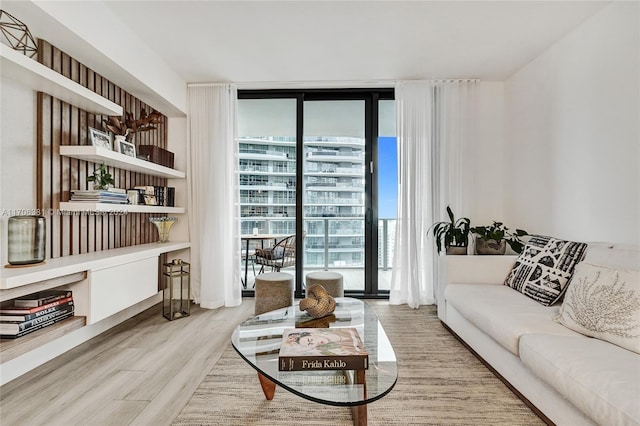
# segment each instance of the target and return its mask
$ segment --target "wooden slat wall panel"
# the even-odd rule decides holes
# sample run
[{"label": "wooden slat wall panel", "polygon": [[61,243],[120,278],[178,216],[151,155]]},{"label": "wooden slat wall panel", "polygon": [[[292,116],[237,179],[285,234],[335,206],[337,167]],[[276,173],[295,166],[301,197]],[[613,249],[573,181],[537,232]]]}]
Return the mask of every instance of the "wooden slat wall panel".
[{"label": "wooden slat wall panel", "polygon": [[[157,241],[157,231],[149,221],[151,214],[131,213],[124,215],[100,215],[59,212],[59,202],[69,200],[71,190],[91,188],[86,180],[100,164],[62,157],[58,154],[60,145],[88,145],[88,127],[105,130],[102,123],[104,116],[92,114],[40,92],[37,98],[38,180],[37,194],[39,207],[46,215],[48,236],[47,257],[58,257],[141,244]],[[38,61],[89,89],[122,106],[124,110],[133,112],[135,117],[139,116],[142,109],[150,112],[152,108],[42,39],[38,40]],[[114,177],[116,188],[130,188],[140,185],[166,185],[166,179],[153,177],[109,167],[109,171]],[[166,117],[157,130],[130,135],[127,139],[136,145],[151,144],[163,148],[167,147]]]}]

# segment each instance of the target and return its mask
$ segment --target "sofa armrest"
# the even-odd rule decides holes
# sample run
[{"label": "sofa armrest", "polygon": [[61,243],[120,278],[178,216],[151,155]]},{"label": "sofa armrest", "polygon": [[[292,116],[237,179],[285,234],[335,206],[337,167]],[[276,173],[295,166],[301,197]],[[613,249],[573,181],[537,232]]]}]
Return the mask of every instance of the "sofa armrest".
[{"label": "sofa armrest", "polygon": [[446,323],[446,307],[444,295],[445,286],[452,284],[481,284],[502,285],[507,276],[513,267],[518,256],[504,255],[493,256],[491,255],[466,255],[450,256],[439,256],[437,287],[436,291],[437,301],[438,316],[442,321]]},{"label": "sofa armrest", "polygon": [[445,285],[452,284],[491,284],[502,285],[505,279],[513,267],[518,256],[514,255],[499,255],[495,256],[489,255],[472,255],[468,256],[444,256],[444,281]]}]

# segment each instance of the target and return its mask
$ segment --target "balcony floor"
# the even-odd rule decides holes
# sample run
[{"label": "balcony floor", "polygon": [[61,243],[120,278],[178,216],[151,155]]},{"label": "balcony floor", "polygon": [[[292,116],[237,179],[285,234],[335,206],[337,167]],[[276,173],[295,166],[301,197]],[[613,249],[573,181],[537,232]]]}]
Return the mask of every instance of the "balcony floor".
[{"label": "balcony floor", "polygon": [[[340,272],[343,276],[343,284],[344,290],[364,290],[364,273],[362,269],[347,268],[343,269],[339,268],[330,268],[329,271]],[[378,275],[378,284],[379,290],[390,290],[391,278],[392,269],[386,271],[379,270]],[[253,290],[255,279],[251,265],[249,265],[248,276],[248,283],[247,290]],[[307,273],[320,270],[320,268],[305,268],[303,275],[306,276]],[[286,272],[291,274],[295,274],[295,268],[291,267],[282,269],[282,272]],[[256,267],[256,274],[260,270]],[[241,273],[244,274],[244,268]]]}]

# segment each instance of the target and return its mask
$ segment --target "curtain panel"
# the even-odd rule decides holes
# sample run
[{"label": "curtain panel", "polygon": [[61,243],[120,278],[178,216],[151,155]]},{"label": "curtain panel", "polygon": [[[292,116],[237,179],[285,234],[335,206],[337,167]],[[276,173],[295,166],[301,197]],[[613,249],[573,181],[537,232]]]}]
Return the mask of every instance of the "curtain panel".
[{"label": "curtain panel", "polygon": [[188,133],[187,137],[189,162],[188,171],[188,213],[191,243],[192,283],[192,292],[195,302],[204,308],[216,308],[222,306],[238,306],[242,303],[240,283],[240,228],[237,125],[237,87],[230,84],[201,85],[188,87]]},{"label": "curtain panel", "polygon": [[398,145],[398,212],[396,224],[396,243],[390,293],[390,304],[407,304],[412,308],[435,303],[437,294],[436,284],[441,279],[433,237],[428,234],[433,222],[445,219],[447,204],[459,216],[464,210],[464,193],[470,189],[467,164],[470,159],[465,156],[473,130],[473,110],[475,106],[475,80],[453,81],[399,81],[395,90]]}]

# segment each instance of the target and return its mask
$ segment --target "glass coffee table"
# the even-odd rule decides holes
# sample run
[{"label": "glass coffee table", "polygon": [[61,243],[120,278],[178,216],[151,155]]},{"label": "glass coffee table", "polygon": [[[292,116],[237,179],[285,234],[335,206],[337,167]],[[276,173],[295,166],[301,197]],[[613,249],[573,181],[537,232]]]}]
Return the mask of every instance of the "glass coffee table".
[{"label": "glass coffee table", "polygon": [[[232,337],[232,345],[241,357],[256,370],[266,398],[272,400],[277,385],[305,399],[328,405],[352,407],[353,422],[357,425],[367,425],[367,404],[380,399],[392,390],[397,380],[397,365],[394,351],[381,324],[372,308],[361,300],[345,297],[336,299],[337,304],[333,315],[320,319],[314,319],[299,309],[298,304],[251,317],[239,325],[234,331]],[[278,372],[278,356],[284,328],[356,327],[369,353],[369,368],[365,370],[349,371],[335,370]]]}]

